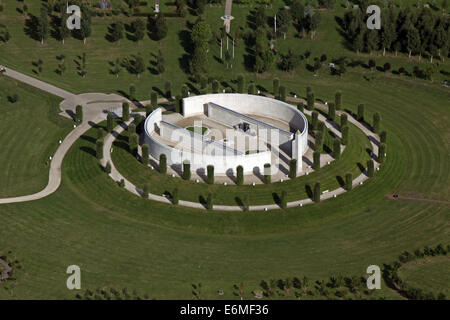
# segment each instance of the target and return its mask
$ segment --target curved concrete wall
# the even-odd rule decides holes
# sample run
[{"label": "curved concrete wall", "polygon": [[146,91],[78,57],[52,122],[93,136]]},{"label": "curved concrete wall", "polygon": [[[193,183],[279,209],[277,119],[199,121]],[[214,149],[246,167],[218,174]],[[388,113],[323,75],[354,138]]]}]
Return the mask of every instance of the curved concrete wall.
[{"label": "curved concrete wall", "polygon": [[[183,99],[183,114],[187,117],[198,114],[204,114],[207,109],[207,103],[212,102],[226,107],[234,111],[246,114],[254,114],[281,120],[290,124],[291,131],[295,132],[300,129],[301,134],[296,136],[299,147],[296,155],[292,156],[298,159],[307,149],[308,123],[304,115],[294,107],[286,103],[273,99],[260,96],[243,94],[208,94]],[[250,154],[232,155],[214,155],[191,152],[170,147],[158,141],[152,137],[152,133],[159,128],[162,118],[162,111],[159,107],[151,113],[147,118],[145,122],[145,142],[149,145],[150,153],[152,157],[159,160],[160,154],[165,154],[169,165],[180,165],[186,160],[190,162],[192,170],[206,169],[206,165],[214,165],[216,174],[228,174],[235,173],[236,166],[241,165],[244,169],[244,173],[263,172],[263,167],[265,163],[272,163],[272,152],[268,151]]]},{"label": "curved concrete wall", "polygon": [[145,122],[145,143],[149,145],[150,153],[152,157],[158,160],[161,154],[165,154],[169,165],[180,165],[186,160],[191,163],[191,170],[206,170],[206,166],[210,165],[214,165],[215,169],[215,174],[235,174],[236,167],[242,165],[245,173],[251,173],[257,170],[263,173],[263,167],[265,163],[271,163],[271,152],[267,151],[248,155],[243,154],[239,155],[212,155],[190,152],[170,147],[158,141],[152,137],[152,133],[158,128],[162,118],[162,111],[159,107],[151,113],[147,118]]},{"label": "curved concrete wall", "polygon": [[303,155],[307,150],[308,124],[305,116],[293,106],[284,102],[263,96],[255,95],[231,93],[221,93],[217,94],[209,94],[190,97],[183,99],[183,115],[187,117],[198,114],[203,114],[207,108],[207,103],[211,102],[243,114],[254,114],[281,120],[287,122],[291,128],[291,132],[295,132],[300,129],[301,134],[299,138],[301,139],[302,153]]}]

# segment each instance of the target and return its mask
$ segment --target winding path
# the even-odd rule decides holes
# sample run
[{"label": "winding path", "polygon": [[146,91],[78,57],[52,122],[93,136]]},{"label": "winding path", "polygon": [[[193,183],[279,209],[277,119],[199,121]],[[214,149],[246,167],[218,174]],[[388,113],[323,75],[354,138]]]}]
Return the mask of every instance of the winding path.
[{"label": "winding path", "polygon": [[[99,93],[92,93],[77,95],[61,89],[37,79],[31,77],[8,68],[3,74],[10,77],[65,99],[60,106],[65,106],[73,110],[75,102],[85,104],[84,119],[82,124],[74,128],[64,139],[56,151],[51,161],[49,173],[49,180],[47,185],[42,191],[29,195],[0,199],[0,204],[24,202],[41,199],[55,192],[59,187],[61,183],[61,171],[63,160],[72,145],[88,130],[95,124],[105,120],[105,104],[118,103],[124,101],[128,101],[124,98],[116,95],[107,95]],[[125,180],[125,188],[138,196],[142,196],[142,191],[120,174],[115,167],[111,158],[110,150],[115,139],[126,127],[119,126],[114,129],[113,134],[109,134],[105,137],[104,146],[104,158],[101,163],[104,165],[109,161],[112,167],[110,177],[116,181]],[[367,135],[372,146],[373,153],[378,155],[378,145],[379,137],[362,124],[349,115],[348,121],[354,124]],[[250,211],[280,209],[279,205],[275,204],[249,206]],[[240,206],[214,205],[213,210],[234,211],[240,211],[244,208]],[[347,191],[343,188],[339,188],[321,195],[322,200],[334,197]],[[178,205],[199,209],[207,209],[200,203],[180,200]],[[287,207],[293,207],[302,205],[312,203],[312,200],[308,198],[287,203]],[[324,122],[329,129],[333,131],[336,135],[340,136],[340,132],[322,115],[319,115],[319,119]],[[150,194],[149,199],[170,204],[171,200],[163,196]],[[363,173],[353,180],[353,186],[357,186],[369,178]],[[304,99],[292,98],[288,98],[292,102],[304,102]],[[158,103],[168,101],[164,98],[158,99]],[[316,106],[323,109],[325,105],[316,103]],[[375,160],[375,170],[380,166]],[[304,112],[310,115],[311,111],[305,110]],[[338,111],[337,114],[345,113],[343,111]],[[127,125],[132,121],[131,120],[125,124]],[[135,106],[131,102],[130,106]]]},{"label": "winding path", "polygon": [[[104,157],[101,162],[104,167],[108,161],[111,165],[111,172],[109,175],[114,181],[118,182],[123,179],[125,183],[125,189],[138,196],[142,197],[142,190],[127,179],[116,169],[112,160],[110,151],[114,141],[126,128],[133,120],[127,122],[114,128],[113,132],[105,137],[103,153]],[[374,155],[378,155],[378,146],[379,136],[374,133],[347,113],[348,117],[348,121],[358,127],[368,138],[371,144]],[[280,209],[280,205],[272,203],[272,204],[249,206],[249,211],[256,211]],[[348,191],[341,187],[334,190],[321,194],[321,200],[333,198]],[[228,211],[242,211],[244,207],[235,205],[213,205],[213,210]],[[198,202],[179,200],[179,205],[199,209],[207,209],[204,205]],[[301,206],[313,203],[311,199],[307,198],[286,203],[288,208]],[[340,137],[340,133],[323,115],[319,114],[319,120],[323,121],[327,127],[335,134]],[[149,199],[170,204],[173,203],[167,197],[149,193]],[[362,173],[352,181],[352,186],[355,187],[361,184],[369,178],[365,173]],[[379,164],[374,158],[375,170],[379,169]],[[302,102],[302,99],[296,99],[292,98],[291,101]],[[311,115],[312,111],[304,110],[305,114]],[[337,114],[342,114],[347,112],[337,110]],[[316,106],[322,108],[326,105],[316,104]]]}]

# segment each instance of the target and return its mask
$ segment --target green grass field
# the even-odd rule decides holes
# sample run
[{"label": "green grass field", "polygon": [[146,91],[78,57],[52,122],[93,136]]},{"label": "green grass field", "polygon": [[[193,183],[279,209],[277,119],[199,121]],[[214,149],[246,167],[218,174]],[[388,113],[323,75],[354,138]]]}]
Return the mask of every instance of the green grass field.
[{"label": "green grass field", "polygon": [[[365,103],[367,120],[371,122],[373,113],[379,112],[388,135],[386,162],[375,176],[362,186],[334,199],[305,207],[265,212],[207,212],[145,200],[122,189],[104,173],[95,156],[96,129],[90,130],[73,145],[64,161],[62,183],[58,191],[46,198],[31,202],[0,205],[0,252],[12,251],[24,268],[13,291],[0,289],[0,299],[72,299],[77,293],[66,289],[67,267],[74,264],[79,265],[82,273],[82,290],[106,287],[135,289],[157,299],[192,299],[192,284],[202,282],[203,297],[237,299],[232,293],[234,284],[244,283],[247,299],[251,290],[258,289],[261,280],[306,276],[310,279],[324,279],[332,275],[364,275],[367,267],[373,264],[381,266],[397,258],[401,251],[448,242],[450,210],[447,203],[388,199],[387,194],[397,193],[415,198],[448,201],[450,194],[449,182],[450,174],[449,90],[438,83],[374,72],[374,80],[368,81],[363,77],[373,73],[365,69],[351,69],[340,79],[321,72],[317,78],[301,67],[294,73],[286,74],[276,70],[259,76],[245,72],[247,80],[256,79],[258,84],[270,91],[272,76],[277,75],[288,89],[304,97],[306,86],[311,86],[319,100],[331,102],[337,89],[343,92],[343,107],[355,113],[359,103]],[[108,92],[127,91],[130,83],[136,84],[138,98],[147,99],[152,86],[163,88],[165,80],[171,79],[175,87],[186,81],[187,75],[180,71],[178,61],[183,51],[177,32],[187,29],[183,23],[170,23],[168,38],[161,43],[161,48],[175,48],[167,51],[167,70],[163,77],[147,73],[139,79],[123,72],[118,79],[108,74],[107,60],[123,55],[141,52],[149,57],[160,45],[148,39],[137,45],[125,38],[119,47],[104,40],[108,18],[95,18],[94,33],[85,48],[79,40],[69,39],[64,46],[51,39],[43,46],[23,34],[23,22],[15,10],[16,1],[2,1],[7,4],[0,20],[9,22],[12,40],[0,48],[1,63],[33,76],[31,60],[44,59],[44,71],[40,78],[74,92]],[[3,77],[0,81],[0,147],[0,198],[39,191],[46,184],[48,172],[45,161],[57,146],[58,140],[70,130],[70,124],[56,115],[58,99]],[[328,56],[353,55],[342,46],[334,24],[323,22],[316,41],[291,40],[302,51],[311,48],[314,55],[326,52]],[[170,177],[155,178],[125,152],[116,147],[113,153],[115,163],[123,174],[140,183],[151,181],[151,187],[162,193],[165,189],[160,182]],[[324,182],[337,183],[336,175],[357,168],[354,162],[364,156],[363,150],[369,143],[353,129],[350,145],[343,155],[349,162],[339,161],[329,167],[329,177],[324,169]],[[412,281],[424,272],[437,283],[447,281],[446,265],[433,264],[410,276]],[[73,59],[84,51],[88,54],[88,76],[83,79],[75,74]],[[54,72],[57,54],[67,55],[68,70],[62,78]],[[179,181],[187,189],[181,196],[197,197],[206,187]],[[382,290],[377,295],[397,300],[402,297],[382,283]],[[237,63],[225,80],[229,84],[245,68]],[[261,187],[249,199],[257,203],[270,192]],[[234,11],[236,25],[243,25],[247,8]],[[232,201],[237,191],[230,187],[230,194],[217,194],[217,201]],[[212,59],[210,66],[219,75],[225,75],[225,67]],[[207,8],[207,20],[219,15],[224,8]],[[304,188],[292,185],[288,197],[304,194]],[[407,57],[385,57],[397,65],[407,64]],[[12,105],[5,97],[15,92],[19,93],[20,100]],[[273,184],[270,191],[279,191],[279,185]],[[223,296],[216,295],[219,289],[225,290]],[[34,2],[29,10],[38,10]]]},{"label": "green grass field", "polygon": [[449,292],[450,276],[448,271],[450,266],[450,259],[446,256],[439,256],[411,262],[403,266],[399,271],[399,276],[412,287],[426,288],[433,293],[442,292],[447,296]]},{"label": "green grass field", "polygon": [[[2,169],[0,173],[0,198],[30,194],[37,192],[44,188],[47,184],[49,167],[47,162],[58,146],[58,141],[63,139],[70,130],[72,122],[57,115],[58,106],[60,99],[44,93],[37,89],[32,88],[19,82],[12,81],[0,75],[0,114],[0,134],[6,143],[2,143],[2,151],[0,155],[0,161]],[[8,101],[7,97],[18,94],[19,100],[14,103]]]}]

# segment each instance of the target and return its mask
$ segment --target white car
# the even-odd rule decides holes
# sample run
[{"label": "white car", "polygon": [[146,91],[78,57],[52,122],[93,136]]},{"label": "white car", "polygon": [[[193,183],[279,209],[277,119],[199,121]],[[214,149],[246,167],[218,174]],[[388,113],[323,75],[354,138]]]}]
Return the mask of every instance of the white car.
[{"label": "white car", "polygon": [[0,72],[6,72],[6,68],[4,66],[0,65]]}]

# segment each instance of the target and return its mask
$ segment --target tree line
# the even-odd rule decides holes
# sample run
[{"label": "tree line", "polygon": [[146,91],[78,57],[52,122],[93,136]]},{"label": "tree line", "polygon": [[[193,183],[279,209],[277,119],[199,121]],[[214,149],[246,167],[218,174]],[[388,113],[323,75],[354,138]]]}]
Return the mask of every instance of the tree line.
[{"label": "tree line", "polygon": [[422,56],[428,56],[432,62],[433,57],[438,57],[443,60],[449,55],[450,45],[450,21],[449,17],[439,13],[435,13],[429,8],[425,7],[418,10],[412,10],[408,7],[399,9],[392,4],[381,11],[382,22],[380,30],[369,30],[366,25],[368,16],[362,8],[350,10],[345,13],[343,18],[339,21],[347,41],[356,52],[367,52],[371,54],[373,51],[382,50],[384,56],[386,52],[395,52],[395,56],[399,52],[407,53],[410,57],[413,55],[419,55],[419,62]]}]

